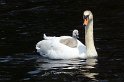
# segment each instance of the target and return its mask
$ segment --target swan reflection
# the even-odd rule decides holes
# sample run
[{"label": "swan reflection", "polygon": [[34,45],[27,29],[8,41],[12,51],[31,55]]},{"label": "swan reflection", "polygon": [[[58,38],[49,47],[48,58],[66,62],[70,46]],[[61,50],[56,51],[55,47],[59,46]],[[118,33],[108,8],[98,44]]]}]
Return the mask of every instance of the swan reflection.
[{"label": "swan reflection", "polygon": [[[36,69],[40,71],[44,70],[48,71],[49,70],[53,70],[55,71],[55,73],[56,75],[57,73],[58,75],[58,71],[57,71],[54,70],[59,70],[60,70],[59,73],[62,72],[61,73],[75,75],[76,73],[77,72],[83,76],[81,77],[87,77],[93,80],[96,80],[95,76],[99,74],[98,73],[92,72],[90,71],[94,69],[95,69],[95,65],[97,64],[97,59],[92,59],[94,58],[90,59],[83,60],[81,59],[77,59],[63,60],[56,60],[44,59],[40,58],[36,61],[38,64],[37,68],[39,69]],[[74,71],[75,70],[77,71]]]},{"label": "swan reflection", "polygon": [[38,62],[38,66],[41,70],[42,67],[42,70],[57,69],[59,68],[64,69],[77,69],[77,67],[86,63],[86,61],[84,60],[77,59],[63,60],[57,60],[43,59],[40,58],[36,61]]},{"label": "swan reflection", "polygon": [[[83,67],[86,68],[91,69],[95,68],[95,66],[97,63],[97,59],[87,59],[86,62],[86,66]],[[87,72],[83,73],[84,76],[89,78],[93,80],[96,80],[96,77],[94,77],[100,73],[97,73],[93,72],[95,73],[88,71],[90,72]]]}]

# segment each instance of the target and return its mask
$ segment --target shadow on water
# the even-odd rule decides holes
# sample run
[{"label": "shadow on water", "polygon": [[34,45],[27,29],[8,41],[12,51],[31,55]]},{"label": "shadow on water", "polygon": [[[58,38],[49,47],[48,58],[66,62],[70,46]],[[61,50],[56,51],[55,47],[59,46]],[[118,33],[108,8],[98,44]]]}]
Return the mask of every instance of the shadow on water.
[{"label": "shadow on water", "polygon": [[[21,0],[0,0],[0,82],[4,82],[8,81],[17,82],[43,82],[47,81],[50,82],[54,81],[69,82],[124,82],[124,71],[123,67],[124,67],[123,61],[124,55],[123,56],[124,46],[124,29],[123,31],[124,23],[124,10],[123,12],[124,6],[124,0],[118,0],[118,2],[115,0],[100,0],[96,2],[95,0],[79,0],[75,1],[71,0],[61,0],[63,1],[55,0],[27,0],[29,1]],[[42,34],[45,33],[50,36],[71,35],[73,29],[78,29],[80,33],[80,39],[84,44],[84,29],[82,25],[82,12],[87,9],[90,9],[94,15],[94,33],[95,45],[98,52],[99,57],[96,59],[90,59],[84,60],[80,59],[64,60],[52,60],[43,58],[36,53],[35,46],[38,41],[42,40]]]}]

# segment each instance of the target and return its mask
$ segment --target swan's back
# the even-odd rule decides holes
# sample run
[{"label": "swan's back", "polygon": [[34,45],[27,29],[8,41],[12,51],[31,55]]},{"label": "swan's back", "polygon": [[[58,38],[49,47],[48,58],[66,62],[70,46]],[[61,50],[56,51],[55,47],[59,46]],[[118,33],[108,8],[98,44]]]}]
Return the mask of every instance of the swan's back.
[{"label": "swan's back", "polygon": [[77,46],[73,47],[73,48],[60,42],[62,38],[63,39],[71,38],[73,37],[67,36],[63,37],[65,36],[61,37],[55,37],[50,39],[39,41],[41,42],[38,42],[36,46],[37,52],[39,52],[42,56],[51,58],[52,59],[66,59],[77,58],[81,57],[84,58],[85,56],[85,47],[78,39],[77,42]]},{"label": "swan's back", "polygon": [[73,38],[67,38],[65,39],[61,39],[60,42],[61,43],[70,47],[73,48],[77,47],[77,40]]}]

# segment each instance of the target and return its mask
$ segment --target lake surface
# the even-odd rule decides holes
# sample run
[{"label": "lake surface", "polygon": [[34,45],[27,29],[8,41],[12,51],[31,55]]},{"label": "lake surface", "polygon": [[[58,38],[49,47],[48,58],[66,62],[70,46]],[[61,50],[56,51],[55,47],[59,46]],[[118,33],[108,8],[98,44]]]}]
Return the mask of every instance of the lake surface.
[{"label": "lake surface", "polygon": [[[124,48],[124,10],[124,0],[100,0],[96,2],[95,0],[66,0],[27,0],[29,1],[21,0],[0,0],[0,82],[53,82],[57,81],[62,82],[124,82],[124,52],[123,54]],[[80,33],[79,40],[84,43],[84,28],[82,24],[82,20],[83,11],[88,9],[92,11],[94,15],[94,33],[95,45],[99,55],[97,59],[88,59],[84,60],[80,59],[62,60],[53,60],[42,58],[36,51],[35,46],[38,41],[42,40],[43,32],[50,36],[54,36],[69,35],[71,36],[72,30],[78,29]]]}]

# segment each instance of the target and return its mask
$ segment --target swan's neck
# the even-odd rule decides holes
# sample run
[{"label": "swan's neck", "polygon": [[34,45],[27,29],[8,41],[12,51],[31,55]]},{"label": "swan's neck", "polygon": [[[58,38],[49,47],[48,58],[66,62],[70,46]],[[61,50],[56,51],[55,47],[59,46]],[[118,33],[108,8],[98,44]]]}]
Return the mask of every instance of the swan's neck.
[{"label": "swan's neck", "polygon": [[92,57],[97,56],[97,54],[94,44],[93,31],[93,19],[89,21],[89,23],[85,28],[85,41],[86,49],[86,53],[88,57]]}]

